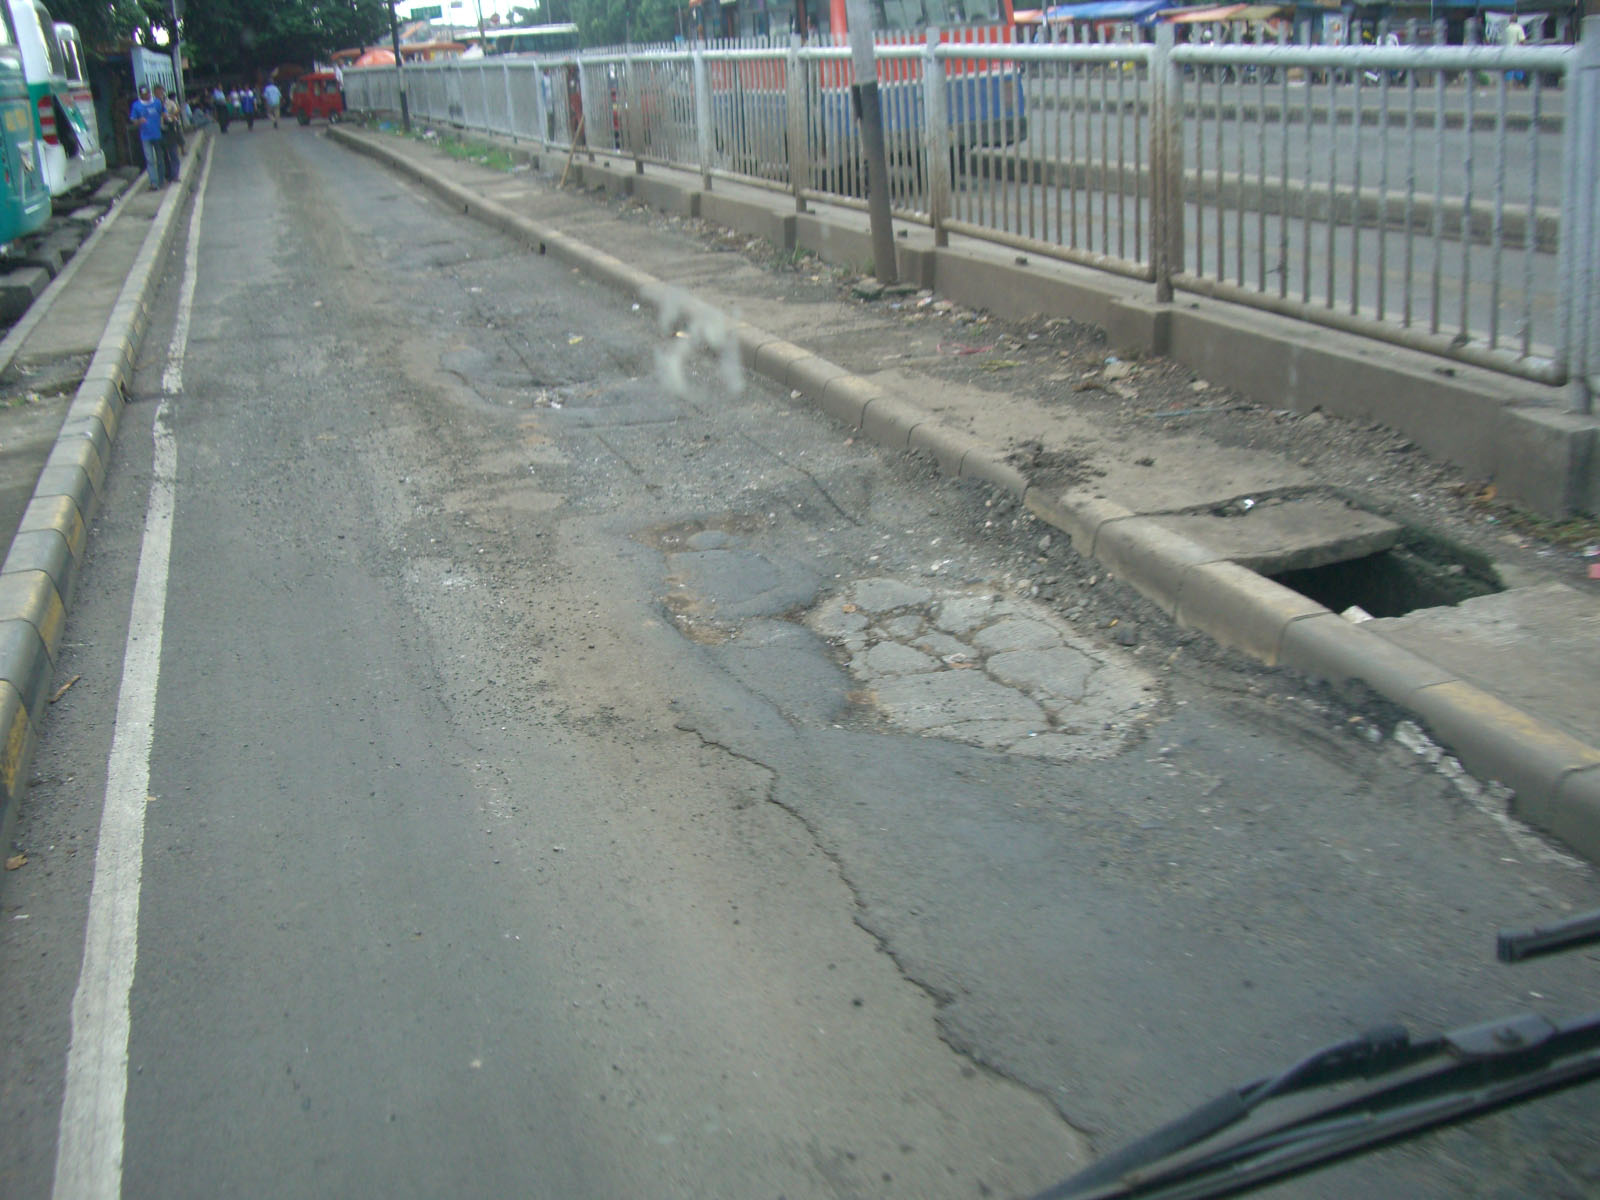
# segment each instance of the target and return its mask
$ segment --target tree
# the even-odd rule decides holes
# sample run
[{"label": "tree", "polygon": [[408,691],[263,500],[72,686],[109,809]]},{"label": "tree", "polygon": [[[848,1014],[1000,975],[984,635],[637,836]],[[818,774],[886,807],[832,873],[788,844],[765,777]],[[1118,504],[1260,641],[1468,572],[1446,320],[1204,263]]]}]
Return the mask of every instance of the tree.
[{"label": "tree", "polygon": [[570,0],[574,20],[579,27],[581,43],[585,46],[603,46],[671,40],[677,34],[677,7],[672,0]]},{"label": "tree", "polygon": [[221,76],[252,76],[286,62],[308,64],[337,50],[377,43],[388,30],[389,10],[385,0],[199,0],[184,12],[183,33],[191,61],[199,74]]},{"label": "tree", "polygon": [[171,21],[170,10],[158,0],[47,0],[47,5],[55,19],[73,24],[79,31],[85,46],[92,53],[142,31],[147,32],[153,28],[170,28]]}]

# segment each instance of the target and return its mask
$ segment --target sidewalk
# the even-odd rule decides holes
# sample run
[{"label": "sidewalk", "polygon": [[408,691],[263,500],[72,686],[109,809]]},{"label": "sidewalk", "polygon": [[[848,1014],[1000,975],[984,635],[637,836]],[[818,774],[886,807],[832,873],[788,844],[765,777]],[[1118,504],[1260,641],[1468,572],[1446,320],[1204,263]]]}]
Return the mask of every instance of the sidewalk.
[{"label": "sidewalk", "polygon": [[[1170,377],[1171,364],[1123,362],[1111,353],[1098,375],[1075,382],[1033,371],[1024,387],[981,386],[949,368],[950,344],[924,323],[951,306],[911,288],[862,304],[815,277],[781,278],[733,255],[709,253],[686,236],[692,216],[737,228],[731,246],[770,241],[780,256],[801,244],[833,262],[862,262],[868,239],[864,213],[816,206],[797,216],[791,195],[718,181],[708,193],[697,175],[654,168],[636,174],[631,160],[566,161],[554,155],[507,173],[456,158],[422,141],[341,126],[328,136],[428,185],[448,203],[614,286],[678,324],[715,327],[728,318],[745,366],[808,398],[847,427],[886,446],[929,454],[949,475],[980,480],[1009,494],[1177,621],[1262,661],[1334,681],[1358,681],[1414,715],[1472,774],[1510,787],[1514,814],[1600,862],[1600,584],[1587,585],[1572,564],[1526,555],[1498,567],[1505,589],[1357,624],[1318,602],[1352,591],[1378,610],[1398,561],[1411,570],[1428,555],[1425,534],[1357,503],[1313,452],[1297,459],[1259,447],[1108,418],[1073,391],[1120,396],[1129,376]],[[1115,281],[1066,265],[1033,263],[1005,248],[968,246],[939,257],[940,292],[961,290],[953,269],[1017,279],[1015,301],[1052,314],[1051,295],[1071,297],[1080,321],[1084,296],[1095,292],[1114,347],[1129,322],[1166,320],[1132,298],[1118,299]],[[1350,367],[1351,388],[1375,377],[1396,390],[1424,380],[1436,365],[1389,352]],[[1436,415],[1466,440],[1496,437],[1503,411],[1490,402]],[[1443,565],[1420,594],[1448,596],[1450,582],[1481,570],[1470,560]],[[903,278],[931,251],[905,230],[901,244]],[[1236,315],[1234,351],[1265,325],[1260,314]],[[1012,359],[986,361],[1016,367],[1031,349],[1019,338]],[[1186,384],[1199,399],[1211,385],[1202,378]],[[1262,344],[1304,332],[1264,331]],[[579,188],[555,186],[564,169]],[[1058,319],[1028,329],[1073,325]]]}]

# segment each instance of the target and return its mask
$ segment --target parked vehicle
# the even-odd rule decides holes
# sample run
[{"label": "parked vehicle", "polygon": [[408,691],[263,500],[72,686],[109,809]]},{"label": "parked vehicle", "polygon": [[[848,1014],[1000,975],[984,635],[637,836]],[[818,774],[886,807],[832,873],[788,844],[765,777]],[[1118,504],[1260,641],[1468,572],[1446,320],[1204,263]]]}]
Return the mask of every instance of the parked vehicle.
[{"label": "parked vehicle", "polygon": [[65,62],[72,103],[68,115],[82,144],[83,175],[85,180],[92,179],[103,173],[107,165],[103,141],[98,128],[98,118],[88,77],[87,60],[78,30],[70,23],[56,22],[54,27]]},{"label": "parked vehicle", "polygon": [[11,31],[10,19],[0,21],[0,250],[9,249],[16,239],[39,229],[49,220],[51,213],[50,193],[41,172],[34,133],[34,111],[22,65],[21,55]]},{"label": "parked vehicle", "polygon": [[289,111],[301,125],[307,125],[314,119],[338,120],[345,111],[343,97],[337,76],[331,72],[313,72],[301,76],[292,85],[289,103]]},{"label": "parked vehicle", "polygon": [[[86,80],[75,84],[58,36],[56,23],[42,0],[5,0],[33,108],[37,160],[52,197],[62,195],[87,182],[105,169],[105,158],[97,134],[93,106]],[[81,75],[82,59],[79,45],[79,69]]]}]

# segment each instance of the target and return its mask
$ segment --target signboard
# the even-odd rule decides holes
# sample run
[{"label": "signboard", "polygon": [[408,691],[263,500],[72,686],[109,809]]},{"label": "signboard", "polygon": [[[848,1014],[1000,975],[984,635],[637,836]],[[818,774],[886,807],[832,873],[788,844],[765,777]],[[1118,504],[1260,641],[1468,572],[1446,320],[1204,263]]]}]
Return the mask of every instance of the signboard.
[{"label": "signboard", "polygon": [[443,14],[442,4],[412,8],[410,15],[410,20],[433,20],[442,18]]},{"label": "signboard", "polygon": [[170,94],[176,90],[176,74],[171,56],[153,51],[143,47],[134,46],[131,51],[131,58],[135,89],[160,83]]}]

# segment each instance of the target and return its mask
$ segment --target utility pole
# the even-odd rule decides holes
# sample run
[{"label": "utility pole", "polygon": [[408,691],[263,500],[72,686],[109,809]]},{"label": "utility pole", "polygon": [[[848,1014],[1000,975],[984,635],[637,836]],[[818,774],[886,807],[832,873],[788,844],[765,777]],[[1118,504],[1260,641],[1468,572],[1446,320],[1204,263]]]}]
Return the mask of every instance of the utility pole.
[{"label": "utility pole", "polygon": [[181,32],[181,21],[183,10],[183,0],[171,0],[173,60],[177,91],[176,99],[181,113],[186,101],[186,97]]},{"label": "utility pole", "polygon": [[392,48],[396,67],[400,107],[403,131],[410,134],[411,126],[403,63],[398,34],[398,28],[395,5],[397,0],[388,0],[389,18]]},{"label": "utility pole", "polygon": [[847,17],[854,75],[852,92],[868,169],[868,209],[876,279],[885,284],[894,284],[898,279],[881,106],[873,46],[873,35],[870,0],[847,0]]}]

